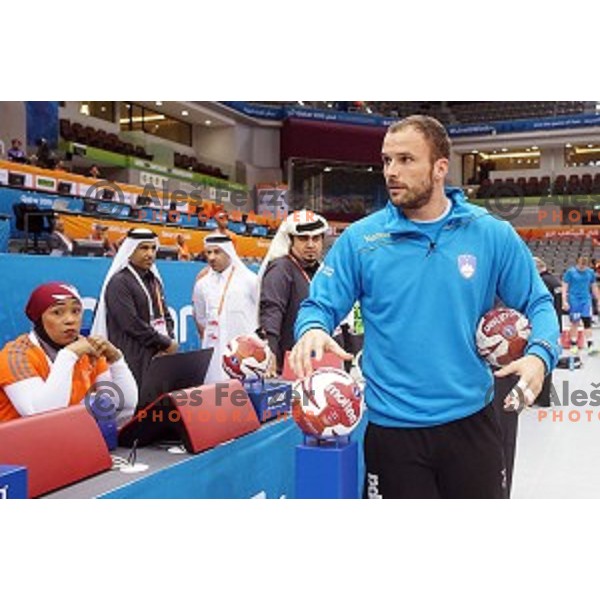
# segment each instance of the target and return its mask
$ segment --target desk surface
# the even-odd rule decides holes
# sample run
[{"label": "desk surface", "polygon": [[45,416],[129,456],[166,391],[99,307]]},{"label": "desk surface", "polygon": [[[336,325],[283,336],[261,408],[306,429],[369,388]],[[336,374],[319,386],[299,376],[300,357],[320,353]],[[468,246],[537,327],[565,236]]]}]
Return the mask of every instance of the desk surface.
[{"label": "desk surface", "polygon": [[[169,453],[164,445],[137,449],[137,462],[149,465],[149,470],[139,474],[125,474],[116,470],[107,472],[44,496],[51,499],[116,498],[126,499],[245,498],[259,497],[266,498],[294,497],[294,474],[295,446],[302,442],[302,435],[292,418],[265,423],[259,430],[196,455],[185,454],[181,455]],[[112,454],[126,458],[131,450],[120,448]]]}]

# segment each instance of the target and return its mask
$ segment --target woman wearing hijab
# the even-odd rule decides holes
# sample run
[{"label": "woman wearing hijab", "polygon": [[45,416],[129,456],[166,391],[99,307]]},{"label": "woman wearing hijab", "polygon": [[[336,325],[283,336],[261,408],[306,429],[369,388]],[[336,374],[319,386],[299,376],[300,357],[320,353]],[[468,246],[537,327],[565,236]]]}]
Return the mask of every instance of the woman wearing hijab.
[{"label": "woman wearing hijab", "polygon": [[24,312],[34,325],[32,331],[6,344],[0,353],[0,423],[21,417],[78,404],[85,400],[94,389],[101,389],[103,383],[111,383],[120,393],[115,405],[118,426],[126,423],[134,413],[137,404],[138,392],[135,381],[120,351],[104,338],[97,336],[86,338],[80,336],[83,309],[82,300],[76,288],[65,283],[51,282],[40,286],[33,291]]}]

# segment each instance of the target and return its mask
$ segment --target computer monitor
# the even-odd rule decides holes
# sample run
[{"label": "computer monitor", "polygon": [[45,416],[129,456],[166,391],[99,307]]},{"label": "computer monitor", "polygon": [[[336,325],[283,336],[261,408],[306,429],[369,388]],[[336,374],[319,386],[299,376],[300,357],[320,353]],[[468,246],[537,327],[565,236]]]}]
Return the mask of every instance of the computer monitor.
[{"label": "computer monitor", "polygon": [[[136,416],[122,428],[119,434],[119,444],[123,446],[130,446],[137,440],[139,445],[145,445],[158,440],[166,440],[179,439],[181,432],[174,420],[167,418],[168,413],[174,409],[171,403],[160,399],[173,391],[202,386],[214,351],[213,347],[195,351],[155,357],[148,369],[141,387]],[[140,412],[152,410],[154,414],[150,417],[140,418]],[[158,413],[163,416],[157,418]]]},{"label": "computer monitor", "polygon": [[146,207],[152,204],[153,200],[152,198],[148,196],[144,196],[140,195],[141,196],[137,196],[136,203],[135,203],[137,208],[141,208]]},{"label": "computer monitor", "polygon": [[19,187],[23,187],[25,183],[25,175],[18,173],[9,172],[8,178],[8,182],[9,186]]},{"label": "computer monitor", "polygon": [[80,239],[78,240],[73,240],[73,256],[80,256],[103,257],[105,252],[103,240],[90,240]]},{"label": "computer monitor", "polygon": [[109,188],[103,188],[102,191],[101,196],[102,200],[108,201],[112,201],[113,200],[115,195],[115,191]]},{"label": "computer monitor", "polygon": [[72,187],[72,183],[71,182],[59,181],[58,184],[57,189],[57,193],[67,195],[71,194]]},{"label": "computer monitor", "polygon": [[178,260],[178,248],[175,246],[168,246],[160,245],[157,251],[156,258],[164,260]]}]

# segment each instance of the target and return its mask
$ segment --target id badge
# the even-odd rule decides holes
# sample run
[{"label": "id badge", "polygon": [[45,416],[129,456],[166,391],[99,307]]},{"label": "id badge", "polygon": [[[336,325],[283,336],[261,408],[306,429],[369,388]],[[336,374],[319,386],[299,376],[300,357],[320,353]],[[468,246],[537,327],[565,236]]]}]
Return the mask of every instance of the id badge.
[{"label": "id badge", "polygon": [[205,340],[208,342],[216,342],[219,338],[219,322],[215,319],[210,319],[207,323],[205,330]]},{"label": "id badge", "polygon": [[166,321],[164,318],[158,318],[151,321],[151,326],[160,334],[164,336],[169,337]]}]

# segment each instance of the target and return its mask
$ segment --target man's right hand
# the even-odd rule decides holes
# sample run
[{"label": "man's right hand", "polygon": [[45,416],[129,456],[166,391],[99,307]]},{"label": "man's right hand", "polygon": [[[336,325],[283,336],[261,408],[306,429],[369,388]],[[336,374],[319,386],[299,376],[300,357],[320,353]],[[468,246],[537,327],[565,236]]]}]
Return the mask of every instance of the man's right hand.
[{"label": "man's right hand", "polygon": [[325,352],[330,352],[345,360],[352,360],[353,355],[343,350],[324,330],[318,329],[313,329],[305,333],[300,339],[294,347],[290,355],[290,366],[299,378],[303,378],[309,376],[313,371],[312,360],[321,361]]}]

